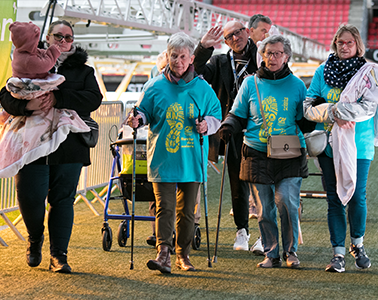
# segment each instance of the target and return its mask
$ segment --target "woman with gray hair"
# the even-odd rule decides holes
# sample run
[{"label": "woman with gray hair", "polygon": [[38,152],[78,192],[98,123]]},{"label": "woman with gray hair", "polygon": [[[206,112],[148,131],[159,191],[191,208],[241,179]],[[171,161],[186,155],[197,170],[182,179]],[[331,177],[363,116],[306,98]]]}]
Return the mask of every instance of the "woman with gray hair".
[{"label": "woman with gray hair", "polygon": [[[256,203],[259,227],[264,247],[265,258],[257,267],[265,268],[280,267],[282,263],[279,252],[279,235],[277,223],[277,207],[280,214],[283,257],[288,268],[299,268],[300,262],[296,254],[298,243],[299,226],[298,211],[300,200],[300,188],[302,181],[308,174],[304,137],[296,122],[303,118],[303,104],[306,94],[306,87],[300,79],[293,75],[288,66],[288,62],[292,54],[289,40],[278,34],[265,39],[259,48],[263,61],[255,76],[250,77],[244,80],[230,112],[220,129],[220,136],[227,143],[232,135],[245,129],[240,176],[241,180],[248,181],[250,185],[251,195]],[[301,153],[299,157],[287,159],[275,159],[267,156],[267,140],[269,135],[298,135],[301,147]]]},{"label": "woman with gray hair", "polygon": [[[149,132],[147,140],[147,154],[148,180],[153,183],[156,205],[156,245],[158,253],[156,259],[147,261],[148,268],[152,270],[158,270],[163,273],[171,273],[170,251],[172,250],[172,240],[175,218],[176,220],[176,266],[180,269],[187,271],[195,270],[189,259],[189,252],[194,229],[194,210],[199,184],[208,178],[202,168],[201,147],[203,147],[203,161],[207,162],[208,144],[207,135],[213,134],[218,130],[222,116],[220,104],[215,93],[207,82],[197,75],[192,64],[194,57],[193,53],[195,45],[192,39],[184,33],[179,32],[170,37],[167,48],[167,59],[168,63],[163,73],[147,82],[144,87],[142,95],[137,104],[137,116],[130,115],[127,120],[127,124],[133,128],[137,128],[144,124],[149,124]],[[203,135],[203,146],[200,143],[200,135]]]}]

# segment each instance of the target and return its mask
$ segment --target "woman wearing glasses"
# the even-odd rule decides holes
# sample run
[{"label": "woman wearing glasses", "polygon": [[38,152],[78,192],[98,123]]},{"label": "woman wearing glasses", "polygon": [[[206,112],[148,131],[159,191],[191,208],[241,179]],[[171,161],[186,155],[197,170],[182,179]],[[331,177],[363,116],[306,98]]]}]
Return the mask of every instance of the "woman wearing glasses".
[{"label": "woman wearing glasses", "polygon": [[[255,76],[251,76],[244,80],[230,112],[220,129],[220,136],[227,143],[231,135],[246,129],[242,151],[240,178],[250,183],[251,193],[257,208],[259,226],[264,247],[265,259],[256,266],[263,268],[281,267],[282,262],[279,251],[279,235],[277,223],[277,207],[281,218],[281,231],[283,251],[283,257],[288,268],[297,268],[301,265],[296,253],[298,244],[298,234],[299,230],[298,211],[300,200],[300,188],[303,178],[308,176],[304,137],[295,121],[303,118],[303,104],[306,94],[306,89],[304,84],[301,80],[294,76],[288,66],[292,53],[290,41],[279,34],[264,39],[258,48],[263,60]],[[267,135],[298,135],[302,149],[299,157],[288,159],[273,159],[267,156]],[[266,121],[264,126],[263,115]],[[260,105],[259,94],[262,104]]]},{"label": "woman wearing glasses", "polygon": [[326,185],[328,204],[328,224],[333,252],[333,257],[325,270],[331,272],[345,272],[345,243],[347,227],[346,205],[347,207],[351,241],[349,252],[355,259],[356,267],[362,269],[369,268],[371,264],[363,245],[367,215],[366,192],[367,179],[371,161],[374,157],[374,138],[376,133],[374,129],[374,117],[377,107],[377,81],[375,64],[367,63],[363,57],[365,50],[362,40],[357,28],[352,25],[342,25],[334,35],[331,46],[332,52],[326,62],[319,66],[315,73],[304,104],[304,114],[307,119],[318,122],[316,129],[324,130],[332,126],[332,144],[327,146],[324,152],[318,156],[319,163],[322,170]]},{"label": "woman wearing glasses", "polygon": [[[72,230],[73,220],[73,204],[77,186],[82,167],[90,164],[89,148],[83,141],[80,133],[74,133],[70,132],[65,140],[60,144],[55,152],[34,161],[24,166],[15,177],[19,207],[29,235],[26,257],[29,266],[36,267],[42,262],[42,246],[44,239],[44,229],[45,201],[46,197],[49,204],[49,211],[48,224],[50,244],[50,264],[49,269],[54,272],[71,273],[71,268],[67,262],[67,250]],[[70,109],[76,111],[81,117],[88,116],[100,106],[102,98],[94,73],[93,69],[85,64],[88,56],[84,50],[74,45],[73,31],[71,25],[62,19],[50,25],[46,39],[48,45],[57,45],[61,52],[51,72],[55,72],[64,76],[65,80],[59,87],[48,95],[50,106],[60,109]],[[29,116],[35,111],[46,107],[46,97],[33,99],[28,101],[14,98],[4,87],[0,94],[1,105],[10,114],[16,116]]]}]

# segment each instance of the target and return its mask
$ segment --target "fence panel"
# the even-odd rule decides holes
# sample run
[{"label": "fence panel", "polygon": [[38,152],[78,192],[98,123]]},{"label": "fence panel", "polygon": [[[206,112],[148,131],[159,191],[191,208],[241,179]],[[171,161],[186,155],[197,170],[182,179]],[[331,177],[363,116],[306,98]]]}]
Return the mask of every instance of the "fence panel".
[{"label": "fence panel", "polygon": [[85,202],[95,215],[99,215],[91,203],[86,197],[86,194],[89,190],[96,198],[91,202],[99,201],[104,205],[103,201],[99,194],[95,190],[95,188],[102,187],[106,187],[109,181],[109,177],[111,169],[112,161],[113,157],[110,151],[109,145],[111,141],[109,137],[110,135],[114,139],[117,134],[117,130],[114,128],[114,124],[118,129],[124,118],[124,105],[122,101],[104,101],[98,110],[92,113],[92,117],[99,125],[99,141],[95,148],[91,148],[91,165],[83,169],[79,180],[77,196],[75,203],[81,200]]}]

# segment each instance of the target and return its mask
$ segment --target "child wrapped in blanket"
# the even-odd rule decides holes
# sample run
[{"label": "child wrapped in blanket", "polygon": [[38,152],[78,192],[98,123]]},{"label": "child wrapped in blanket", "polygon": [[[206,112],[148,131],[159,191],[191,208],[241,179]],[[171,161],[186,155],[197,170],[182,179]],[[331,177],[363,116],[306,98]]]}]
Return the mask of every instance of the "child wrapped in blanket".
[{"label": "child wrapped in blanket", "polygon": [[11,116],[3,110],[0,114],[0,154],[0,177],[13,177],[24,165],[32,162],[55,151],[62,142],[66,139],[69,132],[87,132],[91,130],[74,110],[54,108],[50,95],[65,79],[62,75],[48,73],[54,66],[56,61],[61,54],[60,50],[57,45],[52,45],[46,50],[38,48],[40,29],[31,22],[14,22],[9,26],[12,41],[15,47],[12,63],[12,76],[7,82],[6,88],[15,98],[29,100],[39,97],[43,99],[43,105],[30,116]]}]

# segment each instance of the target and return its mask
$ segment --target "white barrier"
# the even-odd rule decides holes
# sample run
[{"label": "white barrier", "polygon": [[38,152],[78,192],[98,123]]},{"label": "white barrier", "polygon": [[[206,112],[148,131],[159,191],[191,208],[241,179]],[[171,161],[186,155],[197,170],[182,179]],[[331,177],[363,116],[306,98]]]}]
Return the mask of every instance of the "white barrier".
[{"label": "white barrier", "polygon": [[[75,204],[81,200],[83,200],[95,215],[100,215],[93,206],[92,203],[98,201],[103,205],[102,195],[106,193],[107,186],[111,169],[113,156],[110,151],[110,134],[114,140],[117,135],[117,131],[114,125],[118,129],[124,118],[124,105],[122,101],[104,101],[98,110],[92,113],[91,117],[99,123],[99,141],[95,148],[91,148],[91,166],[83,168],[79,181],[77,195],[75,202]],[[91,192],[95,199],[90,202],[86,197],[87,192]],[[105,187],[99,194],[95,189],[101,187]]]},{"label": "white barrier", "polygon": [[[15,226],[18,221],[18,217],[13,224],[5,214],[12,211],[18,210],[18,206],[15,188],[14,178],[0,178],[0,215],[15,234],[18,238],[24,241],[25,240]],[[8,246],[7,245],[4,240],[0,236],[0,244],[4,246]]]}]

